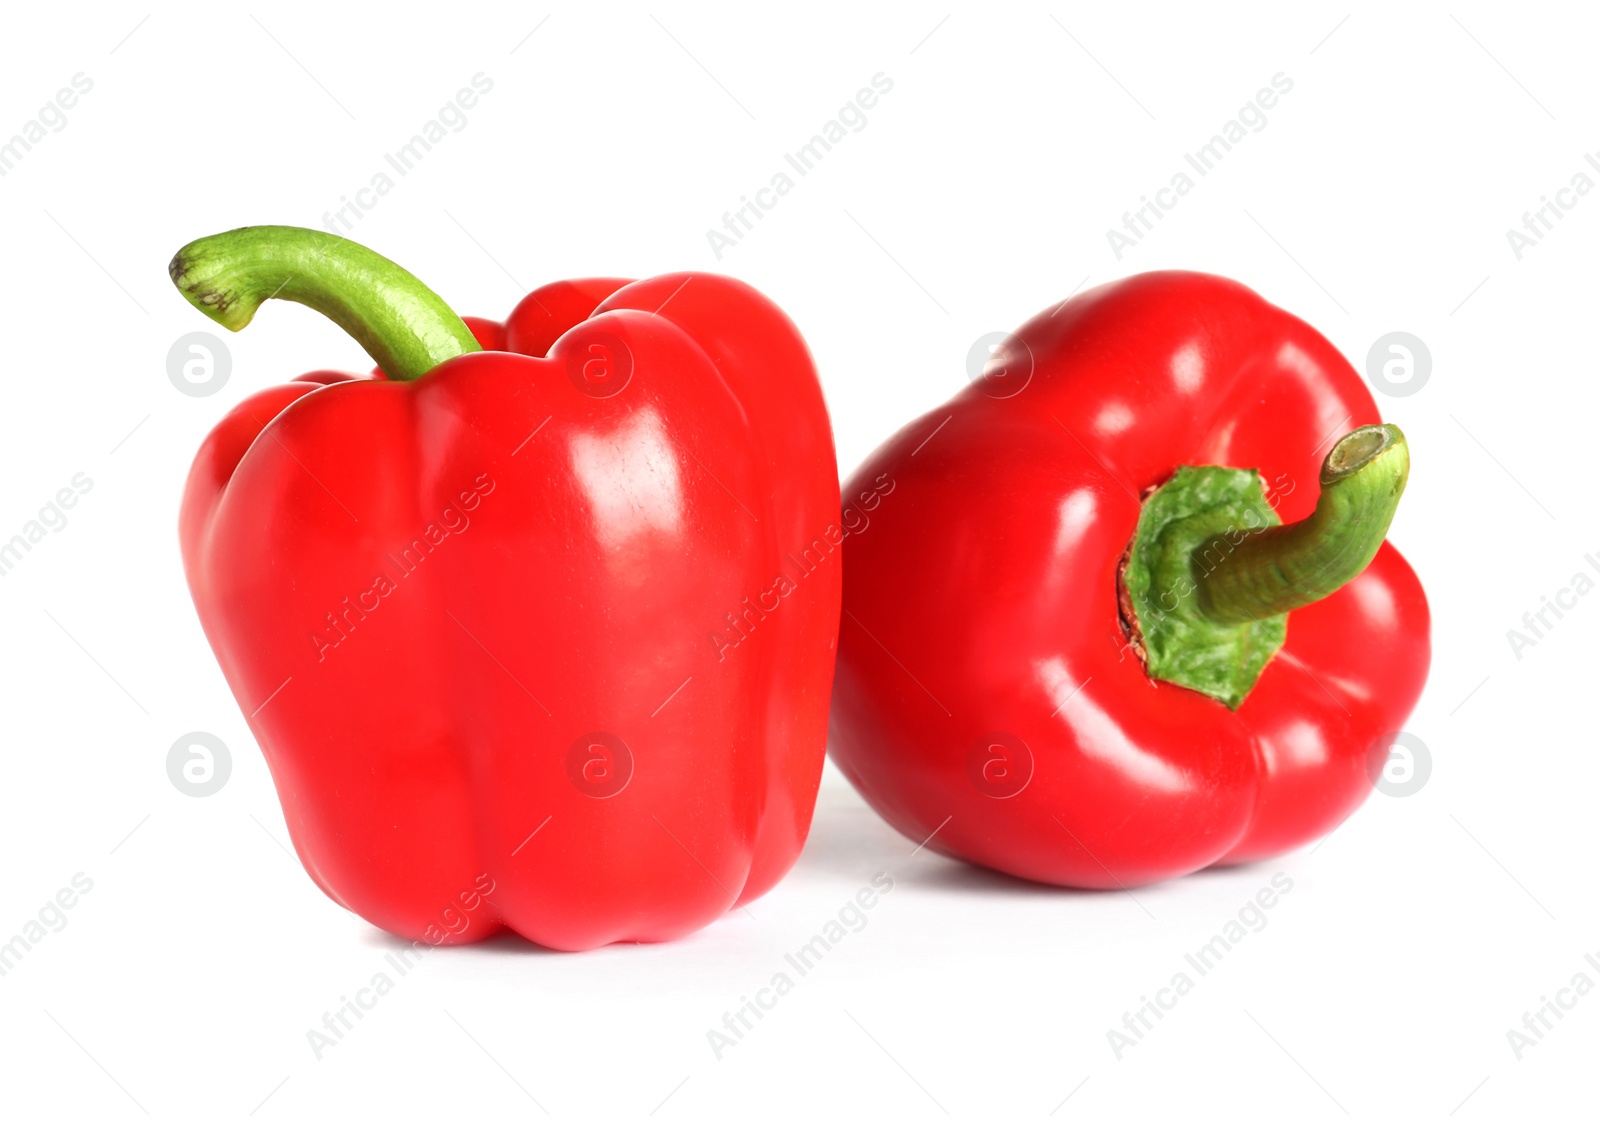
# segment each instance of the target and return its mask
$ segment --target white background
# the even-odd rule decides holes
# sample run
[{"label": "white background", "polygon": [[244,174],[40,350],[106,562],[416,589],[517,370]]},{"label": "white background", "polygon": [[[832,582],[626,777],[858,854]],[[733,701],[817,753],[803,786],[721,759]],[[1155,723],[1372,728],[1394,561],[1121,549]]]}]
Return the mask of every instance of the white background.
[{"label": "white background", "polygon": [[[1506,634],[1600,553],[1590,473],[1599,396],[1593,342],[1600,193],[1585,198],[1519,261],[1505,234],[1578,172],[1599,140],[1591,18],[1575,6],[1096,5],[942,8],[743,4],[616,9],[298,4],[9,10],[4,22],[0,138],[21,127],[78,71],[94,88],[0,182],[0,317],[6,361],[0,428],[0,541],[81,471],[94,488],[0,585],[5,740],[0,812],[0,938],[19,930],[80,871],[94,888],[0,983],[0,1119],[9,1124],[326,1126],[652,1122],[685,1126],[983,1123],[1329,1125],[1345,1121],[1493,1126],[1592,1111],[1600,993],[1587,997],[1519,1060],[1505,1036],[1599,953],[1594,659],[1600,597],[1588,596],[1518,659]],[[846,472],[895,428],[961,388],[969,346],[1094,282],[1179,265],[1232,275],[1321,328],[1360,369],[1375,338],[1402,329],[1428,343],[1433,372],[1414,396],[1377,398],[1411,438],[1415,472],[1392,535],[1425,580],[1435,616],[1435,666],[1409,730],[1432,751],[1432,776],[1412,797],[1377,796],[1324,843],[1259,868],[1203,874],[1130,895],[1055,892],[964,867],[896,836],[829,770],[806,854],[772,894],[680,943],[559,956],[509,942],[433,953],[319,1062],[304,1035],[380,969],[394,942],[324,899],[293,858],[268,772],[205,644],[182,579],[175,528],[180,484],[201,437],[237,398],[311,367],[364,365],[357,346],[310,311],[276,303],[230,345],[233,376],[216,396],[186,397],[167,378],[168,347],[205,323],[169,286],[167,259],[187,239],[251,222],[318,226],[478,71],[494,90],[348,234],[412,268],[462,312],[503,317],[528,288],[566,276],[716,269],[750,281],[788,310],[815,351]],[[871,917],[719,1062],[705,1037],[878,871],[896,880]],[[1105,236],[1279,71],[1295,85],[1248,138],[1120,262]],[[1267,920],[1120,1061],[1106,1038],[1280,869],[1295,885]],[[720,262],[705,235],[880,71],[894,90]],[[167,748],[188,731],[214,732],[233,750],[232,778],[211,798],[185,797],[166,778]]]}]

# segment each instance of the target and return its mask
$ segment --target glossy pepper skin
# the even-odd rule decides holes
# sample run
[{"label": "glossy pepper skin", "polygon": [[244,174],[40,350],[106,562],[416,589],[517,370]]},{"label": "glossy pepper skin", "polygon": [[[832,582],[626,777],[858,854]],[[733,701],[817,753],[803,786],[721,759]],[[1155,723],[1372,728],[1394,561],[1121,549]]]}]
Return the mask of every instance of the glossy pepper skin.
[{"label": "glossy pepper skin", "polygon": [[1150,677],[1120,613],[1119,574],[1147,494],[1187,465],[1259,469],[1269,499],[1286,524],[1307,518],[1318,500],[1319,468],[1340,436],[1380,418],[1357,374],[1318,332],[1234,282],[1202,274],[1158,271],[1100,287],[1030,320],[1002,347],[996,369],[888,440],[849,479],[846,504],[884,473],[898,485],[850,550],[831,730],[833,758],[868,801],[904,835],[941,852],[1046,884],[1115,889],[1282,853],[1331,832],[1368,796],[1388,746],[1420,695],[1430,659],[1428,604],[1413,570],[1386,541],[1361,573],[1330,596],[1288,613],[1287,641],[1236,711],[1211,696]]},{"label": "glossy pepper skin", "polygon": [[[809,353],[793,324],[761,294],[730,278],[697,274],[558,282],[529,294],[505,323],[470,320],[478,345],[404,381],[325,371],[245,397],[203,442],[184,491],[180,530],[187,578],[207,637],[272,771],[295,847],[309,874],[328,896],[384,930],[427,943],[470,942],[507,928],[545,946],[565,950],[678,938],[765,892],[793,865],[809,828],[821,767],[836,641],[840,576],[837,555],[821,563],[729,649],[714,636],[773,587],[783,554],[839,521],[839,497],[829,421]],[[233,300],[179,253],[174,280],[208,314]]]}]

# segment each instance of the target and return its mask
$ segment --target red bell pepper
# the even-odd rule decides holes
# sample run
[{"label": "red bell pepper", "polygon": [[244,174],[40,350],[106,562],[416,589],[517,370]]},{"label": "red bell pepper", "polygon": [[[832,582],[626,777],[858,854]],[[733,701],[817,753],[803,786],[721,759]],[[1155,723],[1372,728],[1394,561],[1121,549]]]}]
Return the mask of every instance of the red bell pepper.
[{"label": "red bell pepper", "polygon": [[792,866],[808,831],[823,758],[841,579],[838,554],[823,554],[772,603],[774,577],[798,573],[784,557],[838,523],[839,495],[829,422],[810,355],[792,323],[765,297],[733,279],[697,273],[556,283],[527,295],[504,324],[462,320],[413,276],[357,244],[306,229],[257,227],[205,238],[180,250],[169,271],[184,297],[228,329],[242,329],[267,297],[299,301],[331,317],[364,345],[388,379],[326,371],[245,397],[203,442],[185,489],[180,530],[187,577],[204,630],[271,768],[295,848],[312,879],[334,900],[387,931],[432,943],[475,941],[505,927],[559,950],[680,937],[767,890]]},{"label": "red bell pepper", "polygon": [[1414,572],[1384,538],[1409,469],[1404,437],[1380,417],[1358,375],[1318,332],[1234,282],[1199,274],[1159,271],[1103,286],[1030,320],[1001,346],[984,377],[880,446],[846,484],[847,502],[888,474],[897,489],[851,546],[831,730],[834,759],[869,802],[905,835],[944,853],[1037,881],[1084,888],[1122,887],[1281,853],[1333,830],[1369,795],[1383,756],[1421,693],[1430,657],[1428,605]]}]

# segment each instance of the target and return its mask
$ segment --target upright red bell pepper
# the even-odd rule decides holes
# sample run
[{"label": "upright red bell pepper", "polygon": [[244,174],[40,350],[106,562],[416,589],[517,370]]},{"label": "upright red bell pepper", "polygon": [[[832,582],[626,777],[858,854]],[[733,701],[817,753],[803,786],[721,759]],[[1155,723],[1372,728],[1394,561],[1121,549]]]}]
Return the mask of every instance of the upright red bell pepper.
[{"label": "upright red bell pepper", "polygon": [[1038,881],[1093,889],[1143,884],[1219,863],[1271,857],[1329,832],[1360,804],[1424,684],[1430,654],[1428,604],[1412,570],[1384,538],[1408,473],[1407,447],[1348,364],[1317,331],[1232,281],[1199,274],[1160,271],[1109,284],[1034,317],[1004,343],[985,378],[886,441],[846,484],[847,501],[887,474],[897,486],[850,549],[830,745],[836,761],[865,797],[904,835],[940,851]]},{"label": "upright red bell pepper", "polygon": [[829,421],[809,353],[792,323],[757,291],[728,278],[696,273],[556,283],[529,294],[504,324],[462,319],[409,273],[355,243],[303,229],[258,226],[197,240],[177,253],[170,275],[188,300],[228,329],[242,329],[266,298],[297,300],[331,317],[365,346],[387,379],[328,371],[246,396],[204,441],[187,483],[180,517],[184,565],[203,627],[273,773],[295,848],[311,877],[334,900],[391,933],[435,943],[475,941],[505,927],[560,950],[679,937],[769,889],[793,864],[808,830],[821,768],[838,621],[839,554],[820,554],[802,574],[787,557],[838,523],[839,497]]}]

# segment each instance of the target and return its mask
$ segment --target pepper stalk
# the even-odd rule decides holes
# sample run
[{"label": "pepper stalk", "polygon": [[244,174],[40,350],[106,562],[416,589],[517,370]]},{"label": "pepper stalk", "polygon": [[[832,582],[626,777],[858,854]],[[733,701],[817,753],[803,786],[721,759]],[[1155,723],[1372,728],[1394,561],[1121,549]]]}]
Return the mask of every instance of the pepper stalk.
[{"label": "pepper stalk", "polygon": [[1409,449],[1402,431],[1391,423],[1360,427],[1336,442],[1321,468],[1319,501],[1310,517],[1284,526],[1263,493],[1260,476],[1254,470],[1185,466],[1146,500],[1120,576],[1121,606],[1128,631],[1151,676],[1208,694],[1237,710],[1286,638],[1288,613],[1329,596],[1364,571],[1383,544],[1409,476]]},{"label": "pepper stalk", "polygon": [[327,316],[357,340],[389,379],[405,381],[418,378],[447,359],[481,349],[468,327],[439,296],[402,267],[361,245],[329,233],[289,226],[252,226],[197,239],[180,249],[168,267],[173,282],[192,305],[229,330],[238,331],[248,325],[263,302],[274,298],[301,303]]}]

